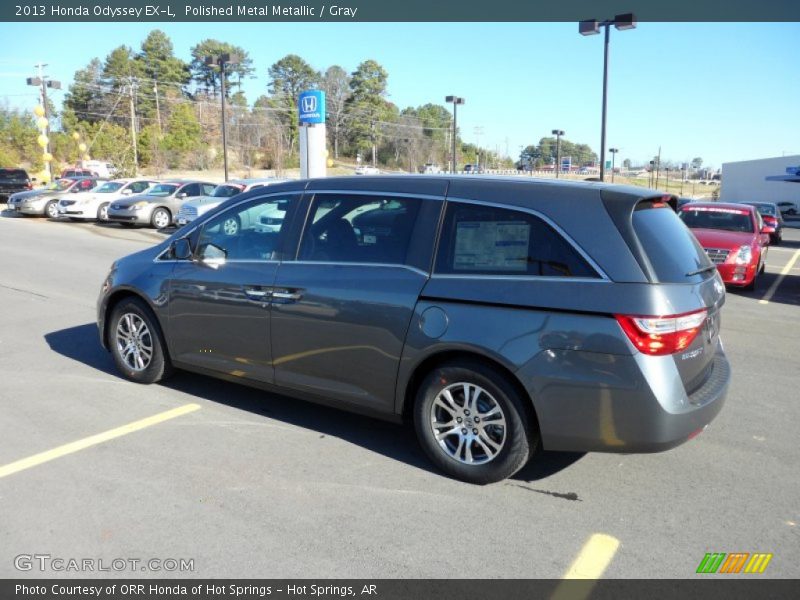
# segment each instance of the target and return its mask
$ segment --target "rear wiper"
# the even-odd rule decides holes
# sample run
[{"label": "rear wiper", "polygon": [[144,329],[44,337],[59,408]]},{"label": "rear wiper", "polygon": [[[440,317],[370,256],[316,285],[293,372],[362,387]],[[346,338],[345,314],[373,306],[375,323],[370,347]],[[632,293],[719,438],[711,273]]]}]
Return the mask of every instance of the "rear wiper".
[{"label": "rear wiper", "polygon": [[687,277],[703,273],[704,272],[716,269],[716,266],[712,264],[706,267],[701,268],[697,270],[689,272],[684,275],[687,276]]}]

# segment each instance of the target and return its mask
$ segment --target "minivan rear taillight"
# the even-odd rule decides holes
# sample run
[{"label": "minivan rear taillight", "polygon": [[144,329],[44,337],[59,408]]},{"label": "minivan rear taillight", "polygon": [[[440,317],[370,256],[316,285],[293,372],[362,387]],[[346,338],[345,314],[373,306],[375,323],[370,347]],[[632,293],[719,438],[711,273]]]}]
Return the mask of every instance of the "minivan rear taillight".
[{"label": "minivan rear taillight", "polygon": [[630,340],[641,352],[651,355],[669,355],[684,349],[690,345],[701,329],[707,317],[707,309],[677,315],[659,316],[615,315],[618,322]]}]

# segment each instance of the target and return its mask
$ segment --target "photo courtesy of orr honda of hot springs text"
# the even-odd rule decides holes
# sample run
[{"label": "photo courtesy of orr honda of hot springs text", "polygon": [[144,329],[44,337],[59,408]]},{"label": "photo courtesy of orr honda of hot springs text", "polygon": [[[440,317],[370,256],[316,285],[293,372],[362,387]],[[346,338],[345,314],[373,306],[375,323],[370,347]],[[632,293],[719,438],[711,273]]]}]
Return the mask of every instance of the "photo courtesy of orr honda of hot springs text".
[{"label": "photo courtesy of orr honda of hot springs text", "polygon": [[595,183],[441,176],[366,176],[287,181],[234,196],[179,229],[163,243],[115,261],[102,285],[98,306],[99,337],[125,378],[151,384],[168,376],[176,367],[382,418],[413,423],[421,447],[436,466],[450,476],[481,485],[512,476],[540,451],[656,452],[677,446],[701,432],[722,409],[731,376],[719,333],[725,287],[713,263],[675,211],[678,199],[645,189]]}]

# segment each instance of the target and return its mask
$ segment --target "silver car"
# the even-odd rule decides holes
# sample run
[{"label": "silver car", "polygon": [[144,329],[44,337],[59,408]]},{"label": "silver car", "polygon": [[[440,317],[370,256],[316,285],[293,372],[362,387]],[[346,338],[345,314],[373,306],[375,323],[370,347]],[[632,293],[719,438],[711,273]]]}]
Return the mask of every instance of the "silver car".
[{"label": "silver car", "polygon": [[210,195],[216,187],[216,184],[204,181],[170,180],[155,185],[144,194],[117,200],[111,204],[108,210],[108,220],[128,226],[143,225],[148,225],[158,229],[162,229],[171,225],[175,222],[175,218],[184,203],[203,196]]},{"label": "silver car", "polygon": [[58,203],[60,198],[67,196],[71,193],[86,192],[96,188],[100,184],[105,181],[97,178],[76,177],[74,178],[62,178],[55,181],[46,187],[38,190],[17,193],[10,196],[8,200],[8,209],[20,214],[26,215],[45,216],[52,218],[58,218]]},{"label": "silver car", "polygon": [[219,206],[228,199],[248,191],[262,187],[286,181],[289,179],[270,177],[268,178],[259,178],[230,180],[217,186],[210,196],[205,196],[185,202],[181,208],[176,218],[176,222],[179,226],[183,226],[209,211]]}]

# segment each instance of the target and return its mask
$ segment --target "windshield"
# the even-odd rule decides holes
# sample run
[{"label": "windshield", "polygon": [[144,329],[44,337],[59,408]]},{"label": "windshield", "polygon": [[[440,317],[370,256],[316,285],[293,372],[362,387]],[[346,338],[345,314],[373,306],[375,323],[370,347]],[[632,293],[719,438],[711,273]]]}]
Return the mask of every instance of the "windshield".
[{"label": "windshield", "polygon": [[232,197],[242,192],[243,188],[239,186],[231,185],[218,185],[215,189],[212,195],[213,197],[222,198],[227,198]]},{"label": "windshield", "polygon": [[765,215],[776,216],[776,210],[774,206],[767,204],[760,204],[755,206],[761,215]]},{"label": "windshield", "polygon": [[75,180],[67,179],[60,179],[53,182],[47,186],[47,190],[60,191],[64,191],[68,189],[77,182]]},{"label": "windshield", "polygon": [[710,229],[736,232],[753,233],[754,229],[753,221],[749,213],[741,210],[725,208],[709,207],[701,207],[697,208],[687,205],[680,211],[680,217],[689,228],[696,229]]},{"label": "windshield", "polygon": [[117,191],[125,185],[121,182],[107,182],[101,186],[95,191],[98,193],[111,193]]},{"label": "windshield", "polygon": [[174,194],[178,188],[178,185],[162,184],[158,184],[151,188],[147,193],[148,195],[165,197]]}]

